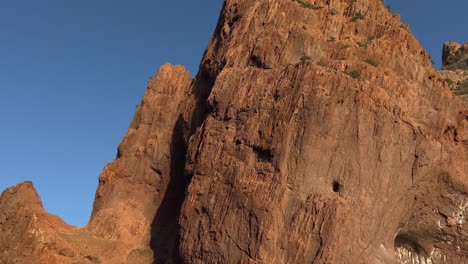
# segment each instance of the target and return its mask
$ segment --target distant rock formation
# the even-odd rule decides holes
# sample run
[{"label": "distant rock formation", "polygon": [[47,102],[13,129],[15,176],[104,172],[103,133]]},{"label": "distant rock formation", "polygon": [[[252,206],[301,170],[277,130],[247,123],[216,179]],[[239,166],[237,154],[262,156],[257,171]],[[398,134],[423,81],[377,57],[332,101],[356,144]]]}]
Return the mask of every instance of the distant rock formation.
[{"label": "distant rock formation", "polygon": [[443,52],[443,56],[442,60],[444,69],[463,69],[468,70],[468,43],[462,44],[457,43],[452,41],[447,41],[449,42],[444,43]]},{"label": "distant rock formation", "polygon": [[380,0],[257,0],[226,0],[215,31],[202,60],[197,77],[193,80],[183,66],[164,65],[152,79],[127,133],[119,147],[116,160],[107,165],[101,174],[91,219],[85,228],[71,227],[45,212],[31,184],[26,183],[4,191],[0,199],[0,263],[316,263],[468,263],[468,110],[465,103],[451,92],[447,84],[432,66],[429,56],[398,16],[390,13]]},{"label": "distant rock formation", "polygon": [[445,43],[444,42],[442,62],[443,62],[443,67],[440,73],[443,79],[445,79],[449,85],[451,90],[457,95],[464,99],[468,102],[468,43],[462,44],[450,41]]}]

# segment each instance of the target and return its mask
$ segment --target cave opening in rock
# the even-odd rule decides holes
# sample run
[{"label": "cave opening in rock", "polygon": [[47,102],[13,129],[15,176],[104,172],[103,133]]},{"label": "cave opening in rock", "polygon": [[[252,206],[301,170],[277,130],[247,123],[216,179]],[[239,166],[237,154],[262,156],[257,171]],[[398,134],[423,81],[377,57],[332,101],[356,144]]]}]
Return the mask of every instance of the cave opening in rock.
[{"label": "cave opening in rock", "polygon": [[337,193],[341,191],[342,186],[341,185],[338,181],[333,181],[333,182],[332,186],[333,192]]},{"label": "cave opening in rock", "polygon": [[407,234],[398,234],[395,239],[394,244],[395,252],[397,259],[400,264],[433,264],[432,260],[422,246],[414,239]]}]

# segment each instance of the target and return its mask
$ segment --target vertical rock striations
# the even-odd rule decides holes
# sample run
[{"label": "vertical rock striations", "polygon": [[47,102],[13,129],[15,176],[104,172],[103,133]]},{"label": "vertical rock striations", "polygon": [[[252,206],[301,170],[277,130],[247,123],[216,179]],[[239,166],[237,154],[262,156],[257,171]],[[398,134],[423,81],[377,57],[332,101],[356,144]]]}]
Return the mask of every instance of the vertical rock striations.
[{"label": "vertical rock striations", "polygon": [[187,180],[183,174],[186,150],[193,110],[190,106],[195,104],[192,92],[192,80],[188,71],[182,66],[164,65],[150,82],[142,101],[138,107],[135,116],[129,129],[118,149],[118,155],[115,161],[106,166],[99,178],[99,185],[96,195],[92,216],[87,228],[93,235],[106,239],[123,240],[142,248],[152,246],[156,259],[166,259],[171,257],[175,252],[177,240],[177,221],[181,204],[183,200]]},{"label": "vertical rock striations", "polygon": [[391,15],[379,1],[316,1],[308,5],[301,1],[226,1],[218,26],[201,65],[215,81],[208,100],[211,111],[202,126],[190,140],[186,168],[192,177],[181,213],[181,257],[187,263],[392,263],[405,260],[399,252],[408,247],[415,257],[432,261],[449,260],[458,264],[466,258],[466,226],[464,220],[466,197],[467,158],[466,137],[462,136],[467,114],[431,65],[429,57],[397,15]]},{"label": "vertical rock striations", "polygon": [[[85,229],[75,229],[64,224],[62,229],[51,226],[52,241],[63,236],[68,254],[59,263],[295,263],[465,263],[468,259],[467,190],[468,178],[468,110],[461,99],[453,95],[447,84],[433,68],[428,55],[398,16],[390,13],[379,0],[274,0],[225,0],[217,27],[201,62],[199,72],[194,81],[182,66],[164,65],[150,83],[127,134],[120,145],[116,160],[108,165],[101,174],[91,219]],[[7,220],[1,213],[1,229],[25,234],[31,229],[11,224],[21,218],[11,213],[14,187],[0,197],[0,212],[10,212]],[[14,245],[25,240],[13,237],[0,245],[0,254],[17,254]],[[29,252],[15,258],[25,260],[45,256],[41,248],[45,245],[37,241]],[[61,250],[54,248],[47,251],[55,259]],[[36,242],[40,236],[35,232],[30,238]],[[40,219],[49,219],[45,212]],[[5,263],[15,263],[4,257]]]}]

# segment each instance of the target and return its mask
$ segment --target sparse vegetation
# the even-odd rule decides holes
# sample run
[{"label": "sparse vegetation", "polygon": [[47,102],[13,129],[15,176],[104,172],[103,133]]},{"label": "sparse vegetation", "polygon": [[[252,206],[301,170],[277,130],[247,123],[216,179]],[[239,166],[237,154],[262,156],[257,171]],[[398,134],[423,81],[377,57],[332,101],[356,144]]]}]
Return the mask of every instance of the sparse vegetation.
[{"label": "sparse vegetation", "polygon": [[361,74],[360,71],[356,70],[352,70],[354,71],[346,72],[345,73],[355,79],[360,79]]},{"label": "sparse vegetation", "polygon": [[454,81],[450,79],[447,78],[447,79],[444,80],[448,83],[449,86],[452,86],[454,83]]},{"label": "sparse vegetation", "polygon": [[322,6],[321,6],[309,3],[302,0],[292,0],[300,4],[302,7],[311,9],[316,10],[322,9],[324,7]]},{"label": "sparse vegetation", "polygon": [[457,58],[454,54],[450,54],[447,59],[448,64],[449,63],[452,63],[456,61],[457,59]]},{"label": "sparse vegetation", "polygon": [[363,20],[364,18],[364,16],[361,11],[358,11],[358,13],[357,11],[351,19],[352,22],[356,22],[358,20]]},{"label": "sparse vegetation", "polygon": [[368,48],[368,42],[357,42],[358,46],[359,46],[363,48]]},{"label": "sparse vegetation", "polygon": [[306,55],[305,55],[301,57],[300,60],[302,62],[306,62],[311,60],[311,57]]},{"label": "sparse vegetation", "polygon": [[318,65],[322,67],[326,67],[327,65],[327,63],[322,59],[320,59],[317,64]]},{"label": "sparse vegetation", "polygon": [[376,67],[380,64],[375,60],[371,58],[366,58],[368,59],[364,60],[364,62],[368,63],[368,64],[373,66]]},{"label": "sparse vegetation", "polygon": [[92,236],[85,231],[81,229],[77,229],[67,233],[60,233],[60,236],[66,240],[68,242],[72,244],[80,244],[84,242],[89,246],[102,246],[113,242],[111,241],[106,240],[102,239],[99,239]]},{"label": "sparse vegetation", "polygon": [[456,70],[454,69],[468,70],[468,61],[461,61],[448,65],[442,67],[443,70]]},{"label": "sparse vegetation", "polygon": [[329,14],[333,16],[338,14],[338,11],[336,9],[332,8],[329,10]]},{"label": "sparse vegetation", "polygon": [[455,94],[459,96],[462,95],[468,95],[468,79],[466,80],[464,80],[459,86],[458,90],[454,92],[456,93]]},{"label": "sparse vegetation", "polygon": [[128,263],[152,263],[154,258],[153,251],[150,249],[152,248],[140,248],[132,250],[128,256]]},{"label": "sparse vegetation", "polygon": [[340,47],[340,49],[346,49],[350,47],[350,45],[344,44],[343,43]]}]

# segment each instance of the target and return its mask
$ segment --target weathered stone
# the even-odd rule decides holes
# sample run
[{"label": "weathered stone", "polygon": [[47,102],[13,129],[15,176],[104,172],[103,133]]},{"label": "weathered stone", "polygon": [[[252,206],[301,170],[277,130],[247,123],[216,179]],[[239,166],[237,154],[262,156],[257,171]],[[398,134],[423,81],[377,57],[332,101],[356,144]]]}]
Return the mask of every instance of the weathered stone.
[{"label": "weathered stone", "polygon": [[[105,263],[213,263],[466,263],[468,254],[467,195],[468,174],[468,110],[461,99],[453,95],[447,84],[433,68],[428,55],[398,16],[389,13],[380,0],[318,0],[314,1],[268,0],[226,0],[218,24],[200,65],[200,70],[194,81],[182,66],[164,65],[151,81],[127,134],[120,145],[116,160],[108,165],[101,174],[92,216],[85,229],[76,229],[63,225],[63,231],[52,226],[48,232],[56,239],[63,238],[66,249],[50,249],[46,255],[40,249],[44,244],[35,241],[31,250],[20,256],[15,246],[26,240],[14,237],[0,245],[0,249],[19,260],[28,260],[45,256],[58,257],[62,263],[84,262]],[[0,197],[0,212],[12,207],[14,187]],[[23,220],[16,215],[9,213],[7,232],[17,230],[12,223]],[[39,235],[34,233],[31,239],[38,241]],[[18,233],[28,233],[26,227]],[[40,202],[37,196],[32,201]]]},{"label": "weathered stone", "polygon": [[[12,187],[5,191],[0,197],[0,263],[61,263],[67,260],[69,256],[74,256],[76,255],[65,240],[58,235],[59,232],[71,232],[74,228],[67,225],[57,217],[46,213],[39,198],[31,182],[26,182]],[[68,256],[64,256],[65,251]]]}]

